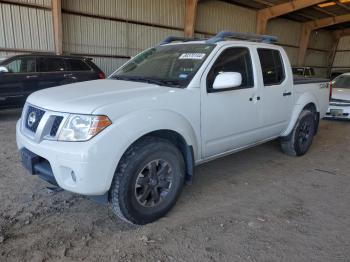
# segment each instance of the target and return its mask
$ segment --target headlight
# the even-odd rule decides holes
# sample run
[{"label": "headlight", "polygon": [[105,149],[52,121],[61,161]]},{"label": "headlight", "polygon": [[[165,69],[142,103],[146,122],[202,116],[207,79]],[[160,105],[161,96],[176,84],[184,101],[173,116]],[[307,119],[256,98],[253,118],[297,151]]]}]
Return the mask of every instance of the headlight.
[{"label": "headlight", "polygon": [[112,124],[112,123],[107,116],[80,115],[71,114],[73,115],[70,115],[59,134],[58,141],[86,141],[90,139],[99,133],[104,129]]}]

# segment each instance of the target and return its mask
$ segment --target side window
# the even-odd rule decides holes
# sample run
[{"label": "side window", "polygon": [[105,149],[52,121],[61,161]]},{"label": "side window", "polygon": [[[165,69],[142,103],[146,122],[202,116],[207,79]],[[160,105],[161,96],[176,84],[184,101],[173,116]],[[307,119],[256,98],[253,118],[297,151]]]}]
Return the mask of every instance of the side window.
[{"label": "side window", "polygon": [[73,71],[88,71],[92,69],[83,61],[78,59],[66,59],[66,64],[68,68],[68,70]]},{"label": "side window", "polygon": [[64,60],[61,58],[45,57],[41,57],[43,58],[40,58],[39,67],[40,72],[56,72],[65,71],[65,69]]},{"label": "side window", "polygon": [[23,58],[14,60],[6,65],[5,66],[9,71],[9,73],[21,73],[36,72],[36,59],[32,57],[25,57]]},{"label": "side window", "polygon": [[[207,76],[207,91],[212,93],[213,89],[213,84],[217,75],[223,72],[236,72],[241,73],[242,77],[242,82],[241,86],[232,89],[239,89],[250,88],[254,86],[252,63],[249,49],[242,47],[235,47],[233,48],[229,48],[223,51],[213,65]],[[229,90],[233,90],[231,89],[225,89],[224,91]]]},{"label": "side window", "polygon": [[283,64],[281,55],[279,51],[278,50],[268,49],[263,49],[259,48],[258,51],[259,58],[260,60],[263,77],[264,84],[265,86],[274,85],[278,85],[284,80],[285,76]]}]

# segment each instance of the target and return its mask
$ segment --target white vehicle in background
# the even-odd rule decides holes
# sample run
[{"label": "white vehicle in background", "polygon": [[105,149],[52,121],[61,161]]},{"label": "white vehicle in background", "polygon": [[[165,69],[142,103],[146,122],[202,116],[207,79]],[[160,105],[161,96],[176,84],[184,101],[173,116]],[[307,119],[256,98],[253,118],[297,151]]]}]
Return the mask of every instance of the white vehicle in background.
[{"label": "white vehicle in background", "polygon": [[331,82],[332,86],[332,97],[330,103],[329,109],[327,111],[325,118],[330,119],[350,119],[350,73],[345,73],[338,76]]},{"label": "white vehicle in background", "polygon": [[17,142],[24,167],[30,172],[68,191],[101,198],[110,203],[113,210],[120,218],[135,224],[144,224],[152,222],[165,215],[174,205],[181,191],[185,181],[191,181],[194,174],[194,166],[280,137],[283,152],[298,157],[307,152],[317,131],[319,119],[324,116],[328,107],[330,90],[328,81],[323,79],[293,79],[292,69],[286,53],[281,46],[270,44],[277,39],[270,36],[261,36],[222,32],[208,40],[169,37],[157,46],[149,49],[136,56],[115,72],[109,79],[79,83],[42,90],[31,95],[28,99],[16,128]]}]

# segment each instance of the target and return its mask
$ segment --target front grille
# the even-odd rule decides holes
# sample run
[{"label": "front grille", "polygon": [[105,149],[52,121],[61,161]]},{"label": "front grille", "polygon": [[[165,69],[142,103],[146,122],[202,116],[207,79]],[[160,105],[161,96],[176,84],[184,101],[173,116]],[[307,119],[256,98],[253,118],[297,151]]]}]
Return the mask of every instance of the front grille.
[{"label": "front grille", "polygon": [[27,110],[27,112],[25,120],[25,124],[26,128],[35,133],[42,118],[45,113],[45,111],[34,107],[33,106],[29,106]]},{"label": "front grille", "polygon": [[50,136],[55,137],[59,128],[60,125],[63,119],[63,117],[61,116],[56,116],[51,129],[50,132]]}]

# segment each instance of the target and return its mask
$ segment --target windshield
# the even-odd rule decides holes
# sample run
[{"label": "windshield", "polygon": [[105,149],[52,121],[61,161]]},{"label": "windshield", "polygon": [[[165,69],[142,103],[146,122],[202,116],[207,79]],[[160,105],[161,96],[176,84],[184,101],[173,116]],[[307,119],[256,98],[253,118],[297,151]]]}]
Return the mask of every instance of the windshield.
[{"label": "windshield", "polygon": [[350,89],[350,75],[341,75],[337,77],[333,80],[332,84],[334,88],[349,89]]},{"label": "windshield", "polygon": [[132,59],[111,76],[111,78],[123,80],[137,81],[151,83],[173,87],[186,87],[215,46],[206,44],[182,44],[178,45],[167,45],[154,47],[143,52]]}]

